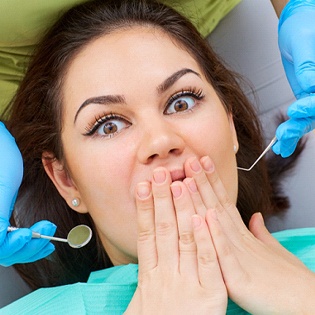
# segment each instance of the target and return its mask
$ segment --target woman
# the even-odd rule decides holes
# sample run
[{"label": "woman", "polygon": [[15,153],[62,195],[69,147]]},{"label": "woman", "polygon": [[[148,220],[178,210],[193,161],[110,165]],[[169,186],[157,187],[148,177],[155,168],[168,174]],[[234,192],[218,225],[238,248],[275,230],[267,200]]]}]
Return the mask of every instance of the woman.
[{"label": "woman", "polygon": [[[16,268],[34,288],[86,281],[92,271],[115,266],[139,263],[139,284],[125,314],[156,314],[158,304],[163,314],[186,313],[226,313],[227,293],[234,301],[252,313],[282,311],[312,307],[299,296],[298,303],[285,303],[286,292],[275,301],[269,299],[270,291],[262,288],[271,284],[270,279],[276,279],[275,290],[282,286],[289,270],[293,286],[298,283],[302,275],[306,280],[305,285],[310,286],[313,275],[304,265],[278,245],[265,229],[260,215],[251,216],[258,210],[267,215],[283,208],[283,199],[273,193],[265,163],[261,163],[250,173],[237,174],[236,165],[247,166],[261,153],[263,147],[259,124],[250,105],[240,90],[234,75],[223,66],[191,24],[169,8],[153,2],[140,1],[92,1],[70,10],[47,34],[40,45],[12,104],[7,125],[15,138],[23,156],[25,172],[17,201],[16,222],[22,226],[28,226],[42,219],[48,219],[56,224],[60,235],[64,235],[76,224],[83,223],[92,226],[95,236],[90,244],[79,251],[70,250],[67,246],[56,244],[56,250],[50,258],[31,265],[21,265]],[[250,225],[253,235],[249,233],[235,208],[236,203],[245,223]],[[254,278],[253,283],[247,276],[252,274]],[[265,279],[266,271],[272,278]]]}]

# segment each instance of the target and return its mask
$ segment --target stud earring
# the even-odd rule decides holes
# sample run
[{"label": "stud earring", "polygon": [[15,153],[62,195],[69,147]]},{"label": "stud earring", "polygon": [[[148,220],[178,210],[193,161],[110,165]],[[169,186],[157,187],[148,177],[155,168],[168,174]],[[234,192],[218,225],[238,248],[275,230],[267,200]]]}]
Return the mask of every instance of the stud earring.
[{"label": "stud earring", "polygon": [[235,153],[237,152],[237,146],[234,144],[233,148]]},{"label": "stud earring", "polygon": [[75,207],[79,206],[80,202],[81,201],[77,198],[74,198],[71,203],[73,203],[71,204]]}]

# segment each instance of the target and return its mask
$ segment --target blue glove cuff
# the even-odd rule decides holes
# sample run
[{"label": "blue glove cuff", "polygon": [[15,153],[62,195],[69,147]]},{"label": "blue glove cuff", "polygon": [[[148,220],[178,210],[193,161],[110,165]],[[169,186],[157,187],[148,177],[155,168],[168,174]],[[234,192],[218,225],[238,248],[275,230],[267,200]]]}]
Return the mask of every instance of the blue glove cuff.
[{"label": "blue glove cuff", "polygon": [[315,9],[315,0],[290,0],[287,5],[286,5],[282,11],[279,19],[279,23],[278,27],[280,30],[280,28],[286,19],[291,16],[297,12],[299,12],[309,10],[313,8]]}]

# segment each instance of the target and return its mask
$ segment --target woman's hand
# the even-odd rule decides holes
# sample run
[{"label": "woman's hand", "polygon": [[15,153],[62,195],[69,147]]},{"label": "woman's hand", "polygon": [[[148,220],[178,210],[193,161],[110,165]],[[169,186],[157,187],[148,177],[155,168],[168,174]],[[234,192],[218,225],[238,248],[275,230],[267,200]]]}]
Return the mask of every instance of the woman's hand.
[{"label": "woman's hand", "polygon": [[195,214],[194,206],[187,189],[182,182],[171,183],[170,173],[164,168],[160,167],[154,171],[152,183],[146,182],[138,184],[136,197],[138,216],[138,245],[139,279],[138,286],[131,302],[125,314],[143,314],[147,315],[154,314],[225,314],[227,305],[227,294],[209,231],[204,219],[200,216]]},{"label": "woman's hand", "polygon": [[54,246],[46,240],[40,239],[32,239],[32,231],[48,235],[53,235],[56,229],[55,225],[47,221],[42,221],[37,223],[29,229],[20,229],[8,233],[7,230],[15,201],[23,175],[23,163],[21,154],[12,136],[0,121],[0,146],[1,150],[0,159],[0,265],[9,266],[17,263],[32,262],[42,258],[48,255],[54,250]]},{"label": "woman's hand", "polygon": [[216,171],[213,163],[209,157],[203,157],[200,162],[200,171],[194,172],[190,167],[190,163],[186,163],[186,173],[194,179],[188,180],[196,183],[197,190],[191,192],[197,212],[205,214],[207,223],[209,227],[229,296],[232,300],[252,314],[315,314],[315,303],[312,297],[315,293],[315,276],[302,262],[280,245],[278,241],[272,237],[265,227],[261,214],[255,214],[250,221],[250,231],[246,228],[236,207],[231,201]]}]

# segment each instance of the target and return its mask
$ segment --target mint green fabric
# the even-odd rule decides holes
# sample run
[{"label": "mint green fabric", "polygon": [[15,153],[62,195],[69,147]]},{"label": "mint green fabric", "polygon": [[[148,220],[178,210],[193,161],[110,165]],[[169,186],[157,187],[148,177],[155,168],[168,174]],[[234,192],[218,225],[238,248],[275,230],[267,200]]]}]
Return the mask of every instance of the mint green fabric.
[{"label": "mint green fabric", "polygon": [[132,297],[137,285],[137,265],[128,265],[124,266],[119,266],[92,273],[88,283],[78,283],[71,285],[50,288],[40,289],[22,298],[16,302],[6,307],[0,309],[0,314],[15,315],[19,314],[23,315],[46,314],[44,315],[69,314],[81,315],[90,314],[102,314],[111,315],[122,314],[127,307]]},{"label": "mint green fabric", "polygon": [[[1,0],[0,3],[0,114],[12,98],[22,78],[32,53],[36,44],[46,29],[52,25],[60,15],[74,5],[80,3],[87,1],[85,0]],[[163,0],[163,2],[172,6],[190,18],[204,36],[208,35],[225,15],[242,0]]]},{"label": "mint green fabric", "polygon": [[[115,315],[122,314],[127,307],[132,297],[137,285],[137,280],[138,270],[137,265],[130,264],[125,266],[119,266],[95,272],[92,273],[87,283],[80,283],[52,288],[40,289],[1,309],[0,315],[15,315],[19,314],[24,315],[43,314],[47,315],[64,314],[98,314]],[[303,261],[305,265],[313,271],[315,271],[315,228],[303,228],[278,232],[273,234],[280,242],[286,248]],[[240,308],[233,302],[229,300],[227,314],[232,315],[249,314]]]}]

